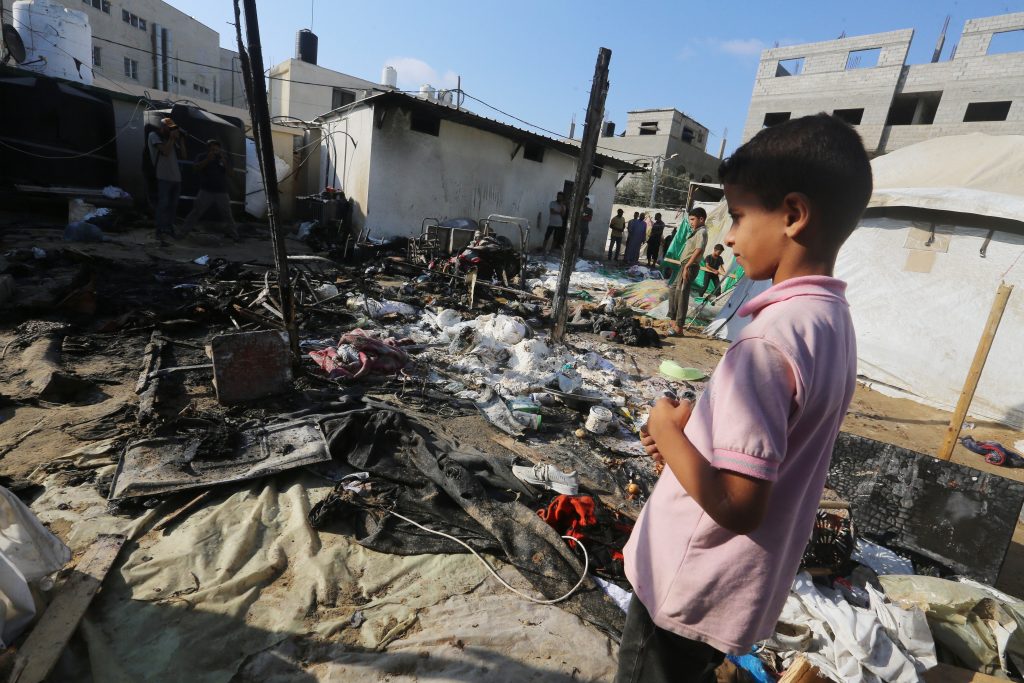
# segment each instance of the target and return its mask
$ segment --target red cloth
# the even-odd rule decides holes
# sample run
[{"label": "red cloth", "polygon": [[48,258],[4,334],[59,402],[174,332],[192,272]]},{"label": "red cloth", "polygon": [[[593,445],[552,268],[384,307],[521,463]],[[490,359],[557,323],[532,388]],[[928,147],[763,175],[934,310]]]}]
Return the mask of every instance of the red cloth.
[{"label": "red cloth", "polygon": [[589,496],[578,496],[560,495],[553,499],[547,508],[538,511],[538,515],[561,535],[584,540],[586,535],[583,529],[597,525],[594,499]]},{"label": "red cloth", "polygon": [[408,354],[400,347],[401,342],[392,338],[380,339],[371,336],[365,331],[357,329],[343,336],[339,343],[350,345],[358,352],[359,361],[347,364],[340,362],[337,358],[337,349],[332,347],[317,351],[312,351],[308,354],[331,378],[340,377],[347,379],[357,379],[367,374],[374,373],[387,375],[392,374],[405,367],[410,361]]}]

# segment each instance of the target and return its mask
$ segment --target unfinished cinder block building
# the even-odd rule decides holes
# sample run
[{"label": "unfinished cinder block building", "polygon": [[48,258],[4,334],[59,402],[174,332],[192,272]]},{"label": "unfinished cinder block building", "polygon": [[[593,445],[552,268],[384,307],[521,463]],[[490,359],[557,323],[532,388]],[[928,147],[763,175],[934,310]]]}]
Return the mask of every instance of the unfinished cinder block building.
[{"label": "unfinished cinder block building", "polygon": [[796,117],[821,112],[835,113],[857,127],[869,152],[874,156],[933,137],[978,132],[997,134],[1024,134],[1024,51],[1007,51],[1005,46],[1024,45],[1024,12],[967,21],[949,59],[938,61],[942,51],[941,39],[931,63],[907,65],[906,58],[914,32],[910,29],[765,50],[762,54],[744,132],[744,141],[752,137],[762,128]]}]

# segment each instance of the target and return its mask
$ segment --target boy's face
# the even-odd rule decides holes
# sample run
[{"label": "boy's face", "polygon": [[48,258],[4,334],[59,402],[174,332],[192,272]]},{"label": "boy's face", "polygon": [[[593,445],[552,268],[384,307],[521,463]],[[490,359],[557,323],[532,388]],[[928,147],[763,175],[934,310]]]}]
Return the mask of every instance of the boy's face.
[{"label": "boy's face", "polygon": [[688,217],[688,221],[692,229],[696,229],[704,224],[705,218],[695,215],[691,215]]},{"label": "boy's face", "polygon": [[740,186],[725,184],[725,194],[733,223],[724,240],[725,245],[733,249],[734,257],[752,280],[773,279],[789,239],[786,234],[786,210],[781,206],[772,210],[766,209],[757,196]]}]

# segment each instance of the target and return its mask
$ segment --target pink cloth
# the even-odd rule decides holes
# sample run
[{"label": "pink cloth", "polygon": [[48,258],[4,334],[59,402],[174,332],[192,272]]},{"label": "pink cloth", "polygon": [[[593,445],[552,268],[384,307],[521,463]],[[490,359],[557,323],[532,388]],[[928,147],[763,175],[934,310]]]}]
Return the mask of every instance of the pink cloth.
[{"label": "pink cloth", "polygon": [[739,314],[754,316],[720,362],[705,393],[698,401],[684,432],[693,444],[713,466],[774,482],[763,524],[750,535],[737,535],[717,525],[683,489],[667,467],[641,514],[625,550],[625,573],[657,626],[731,654],[745,653],[753,643],[772,635],[811,533],[834,443],[854,391],[856,374],[855,335],[842,281],[821,275],[790,279],[771,288],[740,307]]}]

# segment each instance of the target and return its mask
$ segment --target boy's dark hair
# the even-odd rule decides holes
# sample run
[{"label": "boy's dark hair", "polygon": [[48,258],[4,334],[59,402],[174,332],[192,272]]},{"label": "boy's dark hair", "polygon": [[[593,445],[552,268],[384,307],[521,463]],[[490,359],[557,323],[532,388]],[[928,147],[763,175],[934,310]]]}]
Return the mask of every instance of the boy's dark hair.
[{"label": "boy's dark hair", "polygon": [[618,213],[620,215],[624,213],[624,210],[620,208],[617,211],[617,215]]},{"label": "boy's dark hair", "polygon": [[688,214],[690,216],[696,216],[706,220],[707,216],[707,213],[705,209],[701,207],[697,207],[690,210]]},{"label": "boy's dark hair", "polygon": [[721,244],[715,244],[713,248],[713,251],[723,251],[724,253],[724,246]]},{"label": "boy's dark hair", "polygon": [[816,210],[820,212],[822,225],[838,243],[844,241],[854,229],[870,198],[872,190],[872,174],[869,160],[861,138],[851,126],[832,116],[821,113],[791,120],[762,130],[721,163],[718,173],[722,183],[738,185],[757,196],[767,210],[778,208],[788,193],[801,192],[807,196]]},{"label": "boy's dark hair", "polygon": [[661,220],[662,218],[662,217],[661,213],[656,213],[655,216],[655,220]]}]

